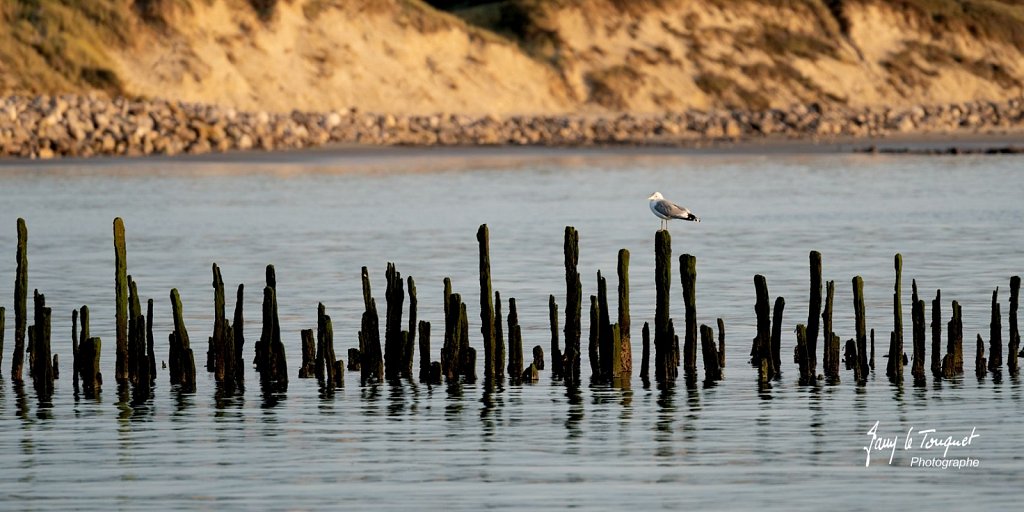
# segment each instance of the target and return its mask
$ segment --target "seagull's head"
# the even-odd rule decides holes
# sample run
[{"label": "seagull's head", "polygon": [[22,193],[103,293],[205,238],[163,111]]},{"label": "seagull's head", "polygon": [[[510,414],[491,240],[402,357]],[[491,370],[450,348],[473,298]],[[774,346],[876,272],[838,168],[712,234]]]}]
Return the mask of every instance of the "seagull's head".
[{"label": "seagull's head", "polygon": [[664,199],[664,198],[660,192],[655,192],[650,196],[649,196],[648,200],[653,201],[660,200]]}]

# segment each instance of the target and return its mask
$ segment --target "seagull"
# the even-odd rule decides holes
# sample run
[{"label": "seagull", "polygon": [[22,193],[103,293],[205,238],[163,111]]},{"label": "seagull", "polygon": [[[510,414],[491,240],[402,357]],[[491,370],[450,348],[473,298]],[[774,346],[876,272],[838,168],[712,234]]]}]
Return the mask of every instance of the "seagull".
[{"label": "seagull", "polygon": [[662,225],[661,230],[667,230],[667,224],[669,219],[679,219],[697,222],[701,222],[699,218],[688,209],[666,200],[660,192],[655,192],[648,198],[650,208],[654,214],[662,220]]}]

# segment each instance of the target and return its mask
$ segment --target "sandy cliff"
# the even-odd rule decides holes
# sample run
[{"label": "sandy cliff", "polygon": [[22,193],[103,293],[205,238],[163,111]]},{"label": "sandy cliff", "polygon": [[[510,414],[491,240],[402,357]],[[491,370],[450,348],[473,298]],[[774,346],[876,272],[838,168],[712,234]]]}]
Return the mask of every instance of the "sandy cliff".
[{"label": "sandy cliff", "polygon": [[363,111],[406,113],[458,112],[468,114],[654,112],[736,107],[754,110],[808,102],[851,107],[903,106],[1021,97],[1024,76],[1024,6],[997,0],[520,0],[463,3],[445,11],[416,0],[10,0],[0,5],[0,93],[50,93],[90,91],[218,104],[251,110],[329,110],[355,107]]}]

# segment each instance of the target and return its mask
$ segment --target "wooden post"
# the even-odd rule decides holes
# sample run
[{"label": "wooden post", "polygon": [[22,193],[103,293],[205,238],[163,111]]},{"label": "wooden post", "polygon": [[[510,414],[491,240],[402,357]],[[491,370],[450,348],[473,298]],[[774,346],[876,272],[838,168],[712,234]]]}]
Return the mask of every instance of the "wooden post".
[{"label": "wooden post", "polygon": [[[807,344],[806,355],[808,367],[808,374],[812,380],[816,378],[817,358],[817,344],[822,303],[822,254],[817,251],[811,251],[809,255],[810,271],[810,297],[807,327]],[[827,344],[827,338],[822,344]]]},{"label": "wooden post", "polygon": [[581,353],[580,349],[581,327],[582,287],[580,275],[578,271],[579,251],[579,234],[573,226],[566,226],[564,236],[564,259],[566,279],[566,318],[564,330],[565,347],[563,369],[563,378],[568,386],[579,386],[581,382],[580,377],[580,369]]},{"label": "wooden post", "polygon": [[896,275],[894,289],[894,321],[893,340],[890,344],[889,358],[887,364],[887,376],[891,379],[900,382],[903,380],[903,331],[901,295],[902,256],[898,252],[894,258],[894,265]]},{"label": "wooden post", "polygon": [[871,328],[870,333],[870,369],[873,371],[875,367],[875,330]]},{"label": "wooden post", "polygon": [[854,277],[852,282],[855,317],[855,325],[856,347],[859,358],[860,372],[864,378],[868,375],[867,333],[866,330],[866,313],[863,286],[864,284],[862,277],[858,275]]},{"label": "wooden post", "polygon": [[681,279],[685,309],[685,329],[683,349],[683,358],[684,375],[693,376],[696,372],[696,358],[698,329],[696,307],[696,258],[689,254],[683,254],[679,259]]},{"label": "wooden post", "polygon": [[[148,374],[149,380],[148,385],[155,385],[157,369],[156,367],[155,344],[155,339],[153,331],[154,299],[147,299],[146,329],[147,361],[149,369]],[[241,367],[238,367],[241,373]]]},{"label": "wooden post", "polygon": [[1003,363],[1002,358],[1001,313],[1001,308],[998,299],[998,287],[993,291],[992,298],[992,302],[990,328],[990,346],[988,362],[988,369],[994,372],[999,371]]},{"label": "wooden post", "polygon": [[1009,340],[1007,358],[1007,365],[1011,375],[1015,375],[1019,372],[1018,359],[1018,354],[1020,350],[1020,334],[1018,328],[1018,318],[1019,292],[1021,280],[1020,276],[1012,276],[1010,282],[1009,325]]},{"label": "wooden post", "polygon": [[810,373],[807,355],[807,330],[806,326],[802,324],[798,324],[796,328],[797,345],[796,352],[796,361],[798,365],[800,373],[799,383],[804,384],[813,382],[814,378]]},{"label": "wooden post", "polygon": [[614,342],[610,317],[610,309],[608,305],[607,290],[607,281],[598,270],[598,343],[600,367],[599,376],[602,380],[610,381],[612,377],[616,377],[613,358]]},{"label": "wooden post", "polygon": [[724,371],[726,359],[725,352],[725,327],[724,320],[720,316],[717,320],[718,330],[718,347],[719,367]]},{"label": "wooden post", "polygon": [[481,224],[478,229],[477,236],[479,252],[479,276],[481,309],[480,313],[481,325],[481,331],[484,347],[484,380],[485,386],[492,386],[495,382],[495,364],[494,309],[492,301],[493,294],[490,270],[489,241],[489,230],[486,224]]},{"label": "wooden post", "polygon": [[243,310],[244,288],[244,284],[239,284],[236,293],[236,301],[233,316],[232,327],[231,331],[232,337],[234,360],[235,378],[236,384],[240,386],[244,384],[244,377],[245,371],[243,351],[244,347],[244,317]]},{"label": "wooden post", "polygon": [[[517,385],[522,384],[523,364],[522,341],[515,299],[510,297],[509,302],[508,324],[509,340],[509,359],[507,371],[511,385]],[[592,297],[592,309],[595,300]]]},{"label": "wooden post", "polygon": [[404,352],[405,344],[401,334],[401,330],[405,294],[402,279],[394,264],[389,262],[386,271],[386,290],[385,294],[386,302],[385,336],[384,355],[385,378],[390,381],[400,379],[404,363]]},{"label": "wooden post", "polygon": [[504,318],[502,314],[502,303],[500,293],[496,291],[494,294],[494,335],[495,339],[494,362],[494,366],[495,382],[503,382],[505,374],[506,354],[506,350],[502,326]]},{"label": "wooden post", "polygon": [[670,326],[671,319],[670,304],[671,260],[671,236],[667,230],[661,230],[655,233],[655,266],[656,302],[654,343],[655,349],[655,372],[657,382],[675,379],[677,371],[673,359],[672,349],[674,341],[674,330]]},{"label": "wooden post", "polygon": [[50,341],[51,309],[45,306],[45,297],[36,290],[34,294],[35,298],[34,317],[35,324],[30,332],[30,340],[32,340],[33,363],[30,369],[36,394],[43,400],[48,400],[53,392],[53,373]]},{"label": "wooden post", "polygon": [[650,333],[649,324],[645,321],[642,331],[642,355],[640,376],[642,380],[646,382],[649,381],[649,371],[650,349]]},{"label": "wooden post", "polygon": [[535,345],[532,350],[533,361],[532,363],[536,370],[545,370],[544,354],[543,347],[539,345]]},{"label": "wooden post", "polygon": [[912,324],[913,346],[912,375],[916,382],[922,381],[925,377],[925,357],[926,340],[925,317],[925,305],[924,301],[919,299],[916,280],[912,280]]},{"label": "wooden post", "polygon": [[313,329],[304,329],[300,331],[302,362],[298,371],[298,379],[317,377],[319,381],[322,377],[319,364],[324,363],[325,359],[318,357],[318,344],[314,339]]},{"label": "wooden post", "polygon": [[25,349],[27,318],[26,306],[27,302],[28,278],[27,243],[27,227],[24,219],[18,217],[17,224],[17,263],[14,300],[15,324],[15,342],[12,360],[11,378],[15,382],[23,382],[23,367],[25,356]]},{"label": "wooden post", "polygon": [[706,325],[701,325],[700,328],[703,360],[705,375],[705,381],[712,382],[717,381],[721,379],[721,369],[719,363],[719,359],[715,345],[713,329]]},{"label": "wooden post", "polygon": [[363,266],[361,272],[364,306],[361,324],[361,335],[362,341],[360,349],[360,361],[361,381],[363,385],[373,382],[380,382],[384,377],[384,370],[380,344],[379,321],[376,305],[371,293],[369,277],[367,267]]},{"label": "wooden post", "polygon": [[834,281],[828,281],[826,284],[826,293],[825,304],[822,316],[822,323],[825,346],[825,352],[823,355],[823,364],[825,371],[825,377],[834,381],[839,379],[839,338],[834,334],[832,326],[832,317],[834,301]]},{"label": "wooden post", "polygon": [[[2,365],[4,347],[5,325],[5,316],[6,310],[4,307],[0,307],[0,365]],[[77,335],[76,331],[77,317],[77,311],[73,311],[73,351],[77,353]],[[77,384],[77,379],[74,380]]]},{"label": "wooden post", "polygon": [[[314,372],[321,386],[329,390],[343,386],[343,367],[339,368],[333,341],[333,325],[330,316],[326,314],[326,308],[322,303],[318,303],[317,341],[314,356]],[[312,331],[309,331],[309,338],[312,343]]]},{"label": "wooden post", "polygon": [[118,383],[122,383],[128,380],[129,357],[128,352],[128,307],[129,291],[127,279],[127,274],[125,240],[125,231],[123,220],[119,217],[114,219],[113,226],[115,257],[115,288],[116,302],[115,306],[116,326],[116,345],[115,378]]},{"label": "wooden post", "polygon": [[590,324],[588,350],[588,357],[592,372],[591,379],[601,380],[601,366],[599,344],[600,335],[599,312],[599,308],[596,295],[590,295]]},{"label": "wooden post", "polygon": [[418,323],[419,335],[420,364],[419,377],[419,381],[429,384],[437,384],[431,380],[430,342],[430,323],[422,320]]},{"label": "wooden post", "polygon": [[[234,342],[229,336],[230,325],[226,318],[226,305],[223,279],[219,268],[215,262],[212,266],[214,295],[214,330],[211,338],[212,342],[207,357],[207,370],[215,372],[215,380],[222,383],[227,381],[234,382],[233,373],[234,358],[233,354]],[[305,360],[300,371],[300,375],[306,365]]]},{"label": "wooden post", "polygon": [[950,378],[963,373],[962,340],[963,340],[962,327],[962,314],[961,307],[958,301],[953,301],[952,304],[953,311],[951,320],[947,323],[947,353],[943,359],[943,377]]},{"label": "wooden post", "polygon": [[101,339],[97,337],[85,338],[80,344],[79,350],[80,364],[79,371],[82,382],[82,388],[83,392],[87,398],[93,398],[99,394],[102,384],[102,376],[100,372]]},{"label": "wooden post", "polygon": [[930,323],[932,337],[931,352],[931,372],[934,377],[941,377],[943,374],[941,350],[941,336],[942,332],[941,309],[941,291],[937,289],[935,298],[932,302],[931,319],[931,325]]},{"label": "wooden post", "polygon": [[618,320],[620,339],[619,359],[622,373],[632,373],[632,368],[631,336],[630,331],[631,324],[629,306],[629,262],[630,254],[628,249],[619,249],[617,270],[618,278]]},{"label": "wooden post", "polygon": [[183,392],[195,392],[196,381],[194,355],[190,345],[189,337],[184,323],[181,300],[177,289],[171,289],[170,296],[174,325],[174,330],[171,334],[171,340],[169,358],[170,381],[172,385],[178,385]]},{"label": "wooden post", "polygon": [[781,337],[785,300],[781,296],[776,299],[773,309],[773,318],[771,335],[770,339],[773,374],[774,378],[778,378],[781,374]]},{"label": "wooden post", "polygon": [[[476,381],[476,365],[477,353],[475,349],[469,345],[469,332],[467,308],[465,303],[460,303],[459,314],[459,320],[460,326],[459,330],[460,336],[459,340],[460,347],[459,351],[460,359],[460,372],[465,382],[472,383]],[[521,342],[519,350],[521,359]]]},{"label": "wooden post", "polygon": [[[562,378],[562,356],[559,343],[558,326],[558,307],[554,295],[549,295],[549,321],[551,336],[551,370],[552,378],[557,379]],[[621,279],[620,281],[620,291],[621,289]]]},{"label": "wooden post", "polygon": [[451,293],[448,297],[448,301],[444,341],[441,353],[441,369],[446,379],[457,380],[460,374],[460,365],[461,321],[460,317],[461,301],[461,294]]},{"label": "wooden post", "polygon": [[985,355],[984,342],[980,334],[978,334],[977,337],[976,362],[975,361],[976,376],[980,379],[986,375],[987,368]]},{"label": "wooden post", "polygon": [[758,368],[758,378],[761,383],[766,383],[774,378],[773,363],[771,351],[771,318],[769,302],[769,296],[765,277],[761,275],[755,275],[754,280],[756,296],[755,311],[757,322],[756,354],[753,362]]},{"label": "wooden post", "polygon": [[405,354],[405,360],[403,368],[404,372],[404,377],[411,379],[413,374],[413,363],[415,356],[416,335],[417,325],[418,303],[415,282],[412,276],[407,276],[407,291],[409,298],[409,317],[408,330],[406,333],[404,356]]},{"label": "wooden post", "polygon": [[88,306],[84,305],[80,309],[79,319],[80,323],[79,348],[81,348],[81,344],[90,337],[89,312]]}]

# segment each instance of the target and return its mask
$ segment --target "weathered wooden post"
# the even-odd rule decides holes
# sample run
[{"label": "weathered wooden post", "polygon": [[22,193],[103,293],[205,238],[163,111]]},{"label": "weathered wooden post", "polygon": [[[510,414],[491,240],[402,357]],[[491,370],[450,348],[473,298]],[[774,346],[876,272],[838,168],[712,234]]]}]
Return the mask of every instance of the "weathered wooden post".
[{"label": "weathered wooden post", "polygon": [[[0,307],[0,365],[2,365],[4,344],[5,328],[5,316],[6,310],[4,307]],[[77,338],[76,327],[73,326],[73,351],[77,353]],[[77,325],[77,311],[75,311],[73,315],[73,324]],[[74,380],[77,384],[77,379]]]},{"label": "weathered wooden post", "polygon": [[773,318],[771,335],[770,340],[771,355],[772,359],[773,377],[777,379],[781,374],[781,337],[785,300],[782,296],[776,298],[773,308]]},{"label": "weathered wooden post", "polygon": [[610,320],[610,309],[608,305],[607,290],[607,281],[598,270],[598,344],[600,355],[600,377],[604,380],[609,381],[618,374],[620,369],[614,367],[614,361],[617,357],[612,355],[615,349],[615,345],[612,326]]},{"label": "weathered wooden post", "polygon": [[54,377],[53,373],[50,341],[51,309],[45,306],[45,297],[36,290],[35,296],[34,319],[35,323],[30,334],[30,340],[32,340],[33,363],[30,369],[35,390],[41,399],[47,399],[53,394],[53,383]]},{"label": "weathered wooden post", "polygon": [[705,380],[711,382],[721,380],[721,370],[717,350],[715,345],[713,329],[706,325],[701,325],[700,328]]},{"label": "weathered wooden post", "polygon": [[814,381],[814,377],[810,373],[807,355],[808,351],[807,346],[807,330],[806,326],[802,324],[798,324],[796,328],[797,345],[796,352],[796,361],[798,365],[800,373],[799,384],[806,384]]},{"label": "weathered wooden post", "polygon": [[533,361],[532,363],[534,367],[538,370],[545,370],[544,353],[542,345],[535,345],[532,350]]},{"label": "weathered wooden post", "polygon": [[564,330],[565,347],[563,369],[563,377],[567,385],[574,386],[580,386],[580,370],[581,352],[580,347],[581,329],[582,287],[580,275],[578,271],[579,251],[579,234],[573,226],[566,226],[564,236],[564,259],[566,275],[566,318]]},{"label": "weathered wooden post", "polygon": [[590,295],[590,325],[588,343],[588,357],[592,372],[592,379],[601,379],[601,366],[599,344],[600,337],[599,308],[597,301],[597,296]]},{"label": "weathered wooden post", "polygon": [[[440,359],[442,372],[447,380],[457,380],[460,374],[460,364],[462,360],[460,356],[461,332],[461,321],[460,317],[461,301],[461,294],[452,293],[448,294],[448,305],[446,309],[445,334]],[[511,332],[510,334],[510,346],[511,344]]]},{"label": "weathered wooden post", "polygon": [[79,318],[80,322],[79,349],[81,348],[81,344],[90,337],[90,333],[89,310],[88,306],[84,305],[80,308]]},{"label": "weathered wooden post", "polygon": [[231,330],[233,347],[235,375],[236,384],[240,386],[244,384],[244,377],[245,371],[243,351],[245,342],[244,337],[244,317],[243,310],[244,288],[244,284],[239,284],[236,293],[236,299]]},{"label": "weathered wooden post", "polygon": [[190,345],[189,337],[184,323],[181,300],[177,289],[171,289],[170,296],[174,325],[174,330],[170,336],[169,365],[171,385],[178,385],[181,390],[187,392],[194,392],[196,384],[195,366],[194,355]]},{"label": "weathered wooden post", "polygon": [[[154,347],[155,341],[153,329],[154,299],[147,299],[146,329],[146,338],[149,385],[154,385],[156,380],[156,375],[157,371],[156,364],[156,359]],[[239,366],[239,373],[241,373],[241,366]]]},{"label": "weathered wooden post", "polygon": [[509,298],[508,326],[509,338],[509,359],[507,371],[511,385],[518,385],[522,383],[523,367],[523,362],[522,341],[515,298]]},{"label": "weathered wooden post", "polygon": [[757,335],[755,346],[754,364],[758,367],[758,378],[761,383],[766,383],[774,378],[773,363],[771,351],[771,318],[769,302],[769,296],[765,276],[758,274],[754,278],[756,296],[755,309],[757,320]]},{"label": "weathered wooden post", "polygon": [[998,300],[998,287],[993,291],[992,298],[992,302],[990,328],[990,346],[988,362],[988,369],[996,373],[1003,365],[1002,356],[1001,315],[1000,304]]},{"label": "weathered wooden post", "polygon": [[847,370],[853,370],[855,381],[860,382],[862,378],[860,371],[859,358],[857,352],[856,340],[852,339],[847,340],[845,347],[844,358],[845,366]]},{"label": "weathered wooden post", "polygon": [[873,372],[875,365],[875,329],[872,328],[870,331],[870,360],[869,362],[871,371]]},{"label": "weathered wooden post", "polygon": [[484,349],[484,366],[483,370],[485,386],[492,386],[495,382],[495,343],[494,328],[495,320],[492,300],[493,294],[490,269],[489,240],[489,227],[485,224],[481,224],[478,229],[477,236],[479,255],[479,276],[481,309],[480,313],[481,327]]},{"label": "weathered wooden post", "polygon": [[412,276],[407,276],[407,291],[409,298],[409,317],[408,330],[405,337],[405,360],[403,368],[405,377],[411,380],[413,373],[413,363],[415,356],[416,336],[417,324],[418,302],[415,282]]},{"label": "weathered wooden post", "polygon": [[[477,351],[469,343],[469,329],[467,307],[465,303],[460,303],[459,314],[459,347],[459,372],[466,383],[473,383],[477,380],[476,369]],[[520,360],[522,351],[520,342]]]},{"label": "weathered wooden post", "polygon": [[430,323],[422,320],[418,323],[419,337],[420,363],[419,375],[418,377],[420,381],[429,384],[437,384],[431,379],[430,342]]},{"label": "weathered wooden post", "polygon": [[[320,384],[326,389],[341,388],[344,383],[344,365],[337,360],[333,338],[333,324],[330,316],[326,314],[325,306],[319,302],[318,307],[317,348],[314,356],[315,360],[314,371]],[[309,337],[312,338],[312,332]]]},{"label": "weathered wooden post", "polygon": [[685,310],[685,329],[683,349],[683,360],[684,374],[689,377],[696,375],[696,358],[698,329],[696,307],[696,258],[689,254],[683,254],[679,260]]},{"label": "weathered wooden post", "polygon": [[858,275],[854,277],[852,281],[855,318],[855,325],[856,347],[859,358],[860,372],[861,376],[866,378],[869,370],[868,365],[867,343],[866,320],[866,313],[863,288],[864,284],[862,277]]},{"label": "weathered wooden post", "polygon": [[12,358],[11,378],[15,382],[23,382],[23,367],[25,356],[25,349],[27,318],[28,265],[27,256],[27,227],[24,219],[20,218],[17,221],[17,263],[14,299],[15,325],[15,343]]},{"label": "weathered wooden post", "polygon": [[502,314],[502,303],[500,293],[495,290],[494,297],[494,334],[495,339],[494,364],[495,382],[504,382],[506,359],[506,349],[502,326],[504,317]]},{"label": "weathered wooden post", "polygon": [[916,280],[912,280],[912,324],[913,346],[912,373],[915,382],[921,382],[925,377],[925,354],[926,342],[925,319],[925,306],[924,301],[919,299]]},{"label": "weathered wooden post", "polygon": [[953,311],[951,320],[947,323],[947,353],[943,359],[943,377],[950,378],[962,374],[963,370],[962,342],[963,338],[962,321],[962,312],[961,307],[958,301],[952,301],[952,307]]},{"label": "weathered wooden post", "polygon": [[385,378],[390,381],[400,379],[404,365],[404,353],[405,345],[401,329],[405,294],[402,279],[394,264],[389,262],[386,271],[386,290],[385,294],[386,302],[385,337],[384,356]]},{"label": "weathered wooden post", "polygon": [[[816,379],[817,357],[817,342],[819,331],[819,322],[822,304],[822,254],[817,251],[811,251],[809,255],[810,273],[810,297],[807,330],[806,354],[808,367],[808,374],[812,379]],[[823,345],[828,343],[825,339]]]},{"label": "weathered wooden post", "polygon": [[1020,334],[1018,328],[1018,318],[1019,292],[1021,280],[1020,276],[1012,276],[1010,282],[1009,325],[1009,339],[1007,359],[1008,368],[1011,375],[1015,375],[1019,372],[1018,359],[1018,354],[1020,350]]},{"label": "weathered wooden post", "polygon": [[128,378],[129,359],[128,350],[128,309],[129,291],[127,277],[126,252],[125,245],[125,230],[123,220],[118,216],[113,222],[113,231],[115,256],[116,340],[115,378],[118,383],[127,382]]},{"label": "weathered wooden post", "polygon": [[92,398],[99,394],[102,383],[102,376],[100,372],[101,338],[96,337],[85,338],[80,344],[79,351],[79,371],[82,382],[82,388],[83,392],[87,398]]},{"label": "weathered wooden post", "polygon": [[718,332],[718,345],[719,367],[724,371],[726,359],[725,352],[725,326],[724,321],[721,317],[717,318]]},{"label": "weathered wooden post", "polygon": [[632,373],[632,368],[631,336],[630,331],[631,324],[629,306],[629,262],[630,254],[628,249],[619,249],[617,270],[618,278],[618,320],[620,339],[619,359],[622,373]]},{"label": "weathered wooden post", "polygon": [[323,360],[317,357],[317,346],[312,329],[302,329],[300,332],[302,361],[298,371],[298,379],[317,377],[320,380],[318,362],[323,362]]},{"label": "weathered wooden post", "polygon": [[[562,355],[559,343],[558,326],[558,307],[554,295],[549,295],[549,321],[551,336],[550,351],[551,349],[551,370],[552,378],[557,379],[562,378]],[[621,280],[620,282],[620,291],[621,289]]]},{"label": "weathered wooden post", "polygon": [[650,333],[649,324],[645,321],[642,331],[642,350],[641,369],[640,373],[641,379],[645,382],[649,381],[649,371],[650,349]]},{"label": "weathered wooden post", "polygon": [[[227,382],[234,383],[235,362],[234,349],[235,342],[231,332],[231,326],[226,317],[226,306],[224,284],[219,267],[215,262],[212,266],[214,295],[214,331],[211,338],[212,342],[207,360],[208,364],[208,370],[214,371],[216,381],[222,383]],[[302,373],[306,365],[305,360],[299,372]]]},{"label": "weathered wooden post", "polygon": [[986,375],[987,368],[985,355],[984,342],[980,334],[977,334],[977,343],[975,367],[976,371],[976,376],[980,379]]},{"label": "weathered wooden post", "polygon": [[894,258],[894,264],[896,276],[894,290],[894,320],[893,341],[890,345],[889,356],[887,364],[887,377],[898,382],[902,382],[903,378],[903,331],[901,295],[902,256],[898,252]]},{"label": "weathered wooden post", "polygon": [[941,337],[942,331],[941,308],[941,291],[937,289],[935,298],[932,302],[931,319],[931,325],[930,323],[932,337],[931,354],[931,372],[934,378],[941,377],[943,374],[941,350]]},{"label": "weathered wooden post", "polygon": [[826,284],[826,291],[825,304],[822,316],[823,337],[825,351],[823,355],[823,364],[826,378],[836,381],[840,378],[839,371],[839,338],[835,335],[832,327],[832,323],[834,299],[834,281],[828,281]]},{"label": "weathered wooden post", "polygon": [[364,385],[371,382],[380,382],[384,377],[384,371],[380,344],[379,321],[376,305],[371,293],[368,269],[364,266],[361,271],[364,306],[365,310],[362,316],[360,335],[360,361],[361,381]]},{"label": "weathered wooden post", "polygon": [[674,380],[677,374],[677,369],[673,360],[672,348],[674,341],[674,330],[671,325],[670,298],[671,268],[671,236],[667,230],[661,230],[655,233],[655,266],[656,300],[654,344],[655,348],[655,372],[657,381]]}]

